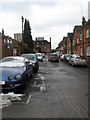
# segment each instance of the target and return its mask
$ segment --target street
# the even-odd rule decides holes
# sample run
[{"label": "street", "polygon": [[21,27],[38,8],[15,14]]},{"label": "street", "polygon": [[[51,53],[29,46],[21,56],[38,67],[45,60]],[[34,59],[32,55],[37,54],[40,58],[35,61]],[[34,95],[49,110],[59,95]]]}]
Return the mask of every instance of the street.
[{"label": "street", "polygon": [[[59,63],[52,62],[48,62],[47,58],[46,56],[41,64],[40,62],[40,67],[38,73],[34,74],[34,75],[30,80],[26,89],[24,92],[24,94],[20,97],[18,97],[22,99],[16,100],[11,100],[7,106],[3,107],[2,108],[2,118],[88,118],[88,68],[84,67],[73,67],[64,62],[60,61]],[[10,97],[7,99],[10,100]]]}]

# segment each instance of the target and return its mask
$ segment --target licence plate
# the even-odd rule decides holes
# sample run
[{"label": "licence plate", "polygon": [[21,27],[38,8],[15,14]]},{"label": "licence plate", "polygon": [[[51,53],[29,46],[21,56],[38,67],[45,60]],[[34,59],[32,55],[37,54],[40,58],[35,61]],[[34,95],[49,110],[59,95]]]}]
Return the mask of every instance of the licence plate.
[{"label": "licence plate", "polygon": [[80,62],[83,62],[83,60],[80,60]]},{"label": "licence plate", "polygon": [[5,81],[0,81],[0,85],[5,85]]}]

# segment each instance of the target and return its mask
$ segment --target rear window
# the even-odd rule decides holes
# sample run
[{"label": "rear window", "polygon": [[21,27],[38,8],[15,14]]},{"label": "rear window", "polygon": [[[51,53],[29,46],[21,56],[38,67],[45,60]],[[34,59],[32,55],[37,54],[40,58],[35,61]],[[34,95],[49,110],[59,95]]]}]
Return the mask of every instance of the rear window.
[{"label": "rear window", "polygon": [[51,56],[59,56],[56,54],[51,54]]},{"label": "rear window", "polygon": [[80,57],[76,57],[76,59],[80,59]]},{"label": "rear window", "polygon": [[86,59],[85,56],[79,56],[83,59]]}]

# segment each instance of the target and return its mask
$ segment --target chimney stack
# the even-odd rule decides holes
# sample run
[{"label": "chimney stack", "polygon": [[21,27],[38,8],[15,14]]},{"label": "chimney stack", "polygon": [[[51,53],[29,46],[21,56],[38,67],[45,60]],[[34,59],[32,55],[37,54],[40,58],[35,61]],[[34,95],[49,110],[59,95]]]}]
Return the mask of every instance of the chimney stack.
[{"label": "chimney stack", "polygon": [[84,15],[82,18],[82,24],[83,26],[86,22]]},{"label": "chimney stack", "polygon": [[4,29],[2,27],[2,38],[4,38]]},{"label": "chimney stack", "polygon": [[51,49],[51,36],[50,38],[50,51]]}]

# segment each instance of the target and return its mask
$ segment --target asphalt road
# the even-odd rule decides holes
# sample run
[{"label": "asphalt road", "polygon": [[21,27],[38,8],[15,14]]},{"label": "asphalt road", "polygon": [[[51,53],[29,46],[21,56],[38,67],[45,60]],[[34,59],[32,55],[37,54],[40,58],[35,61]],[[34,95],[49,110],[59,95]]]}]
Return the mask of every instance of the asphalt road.
[{"label": "asphalt road", "polygon": [[44,63],[40,63],[40,68],[37,74],[34,74],[33,78],[31,78],[26,90],[25,91],[25,96],[22,97],[21,101],[13,101],[8,107],[4,107],[2,110],[2,118],[87,118],[88,116],[88,68],[84,67],[73,67],[69,65],[66,63],[60,61],[59,63],[52,63],[47,61],[47,58],[45,58],[43,62]]}]

